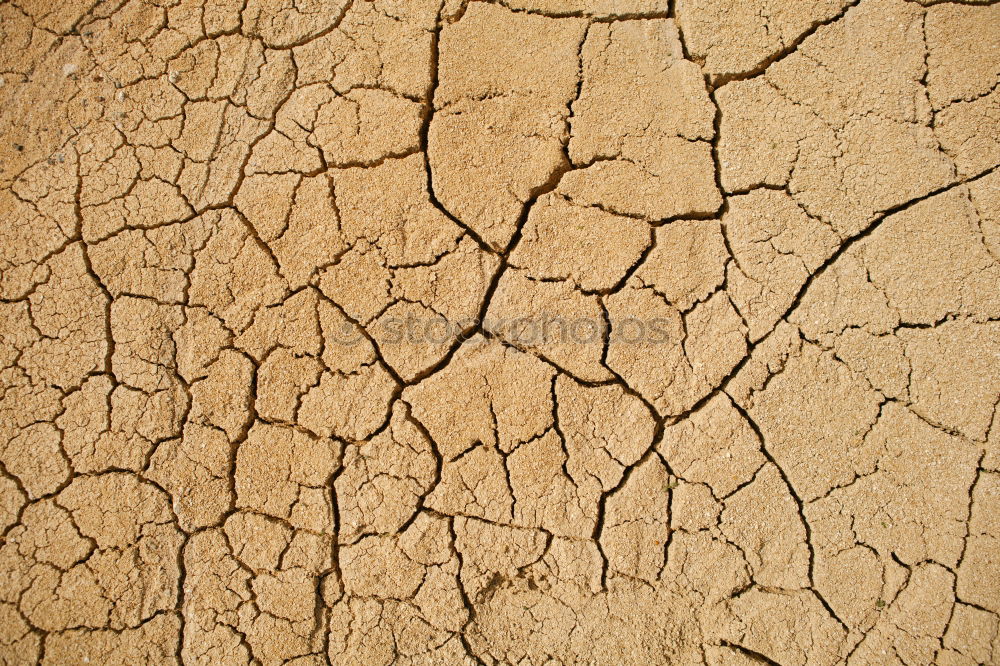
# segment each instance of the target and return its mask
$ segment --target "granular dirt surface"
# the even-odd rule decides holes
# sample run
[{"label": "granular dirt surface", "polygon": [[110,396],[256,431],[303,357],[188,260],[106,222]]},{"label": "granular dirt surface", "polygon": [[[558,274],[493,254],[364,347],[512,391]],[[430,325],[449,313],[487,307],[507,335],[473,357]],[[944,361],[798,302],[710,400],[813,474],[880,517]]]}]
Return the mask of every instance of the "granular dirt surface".
[{"label": "granular dirt surface", "polygon": [[997,664],[1000,653],[1000,4],[922,0],[225,0],[4,0],[0,19],[0,662],[12,664],[555,664]]}]

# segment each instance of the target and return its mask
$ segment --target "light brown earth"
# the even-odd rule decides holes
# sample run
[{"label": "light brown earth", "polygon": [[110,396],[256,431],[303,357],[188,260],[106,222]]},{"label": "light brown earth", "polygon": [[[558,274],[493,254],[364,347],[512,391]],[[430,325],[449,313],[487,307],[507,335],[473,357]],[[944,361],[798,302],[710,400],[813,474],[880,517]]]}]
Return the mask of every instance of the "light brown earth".
[{"label": "light brown earth", "polygon": [[283,0],[3,0],[0,20],[0,663],[419,664],[999,664],[1000,645],[1000,4],[919,0]]}]

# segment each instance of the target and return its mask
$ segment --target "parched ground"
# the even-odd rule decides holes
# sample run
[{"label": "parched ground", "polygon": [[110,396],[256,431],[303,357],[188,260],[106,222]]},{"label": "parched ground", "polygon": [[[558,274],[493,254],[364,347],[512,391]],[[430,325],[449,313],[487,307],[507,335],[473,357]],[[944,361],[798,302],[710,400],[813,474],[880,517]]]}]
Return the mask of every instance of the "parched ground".
[{"label": "parched ground", "polygon": [[919,0],[263,0],[3,0],[0,20],[0,662],[11,664],[462,664],[1000,664],[1000,4]]}]

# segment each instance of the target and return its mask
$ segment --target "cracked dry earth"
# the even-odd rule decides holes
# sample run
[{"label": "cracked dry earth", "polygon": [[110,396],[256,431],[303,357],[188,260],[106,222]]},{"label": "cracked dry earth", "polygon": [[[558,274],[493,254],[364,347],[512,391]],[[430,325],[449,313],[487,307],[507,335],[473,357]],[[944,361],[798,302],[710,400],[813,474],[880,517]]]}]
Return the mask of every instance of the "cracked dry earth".
[{"label": "cracked dry earth", "polygon": [[[372,664],[402,663],[973,664],[1000,663],[1000,4],[894,0],[502,0],[7,0],[0,5],[0,530],[0,661],[5,663]],[[524,335],[523,323],[554,317],[586,324],[588,336]],[[401,320],[444,335],[397,335]],[[656,335],[630,336],[628,326],[654,322]]]}]

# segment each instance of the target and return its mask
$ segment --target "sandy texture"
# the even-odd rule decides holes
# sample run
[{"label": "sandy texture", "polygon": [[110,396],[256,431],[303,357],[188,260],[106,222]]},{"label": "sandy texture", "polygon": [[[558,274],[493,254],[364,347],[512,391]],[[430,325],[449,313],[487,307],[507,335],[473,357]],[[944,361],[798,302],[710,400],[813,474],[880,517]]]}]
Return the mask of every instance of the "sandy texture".
[{"label": "sandy texture", "polygon": [[1000,664],[1000,4],[976,0],[89,0],[5,0],[0,7],[0,664],[387,664],[944,664]]}]

